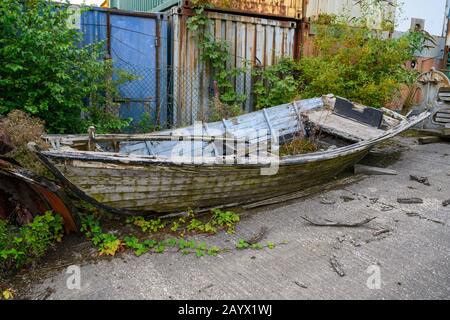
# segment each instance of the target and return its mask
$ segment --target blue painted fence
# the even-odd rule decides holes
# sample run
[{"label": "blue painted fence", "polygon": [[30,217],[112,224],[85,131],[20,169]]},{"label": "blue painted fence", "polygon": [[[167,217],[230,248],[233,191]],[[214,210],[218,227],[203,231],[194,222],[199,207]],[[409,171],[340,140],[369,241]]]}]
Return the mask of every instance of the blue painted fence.
[{"label": "blue painted fence", "polygon": [[135,80],[119,87],[120,99],[115,102],[120,103],[119,114],[121,118],[133,118],[133,124],[137,125],[143,119],[149,119],[153,125],[168,125],[168,94],[167,90],[168,70],[167,66],[168,60],[168,50],[167,46],[168,28],[167,20],[163,15],[134,13],[123,11],[99,8],[92,8],[91,10],[82,12],[81,16],[80,27],[84,35],[84,45],[104,41],[107,53],[111,56],[115,70],[121,69],[135,76]]}]

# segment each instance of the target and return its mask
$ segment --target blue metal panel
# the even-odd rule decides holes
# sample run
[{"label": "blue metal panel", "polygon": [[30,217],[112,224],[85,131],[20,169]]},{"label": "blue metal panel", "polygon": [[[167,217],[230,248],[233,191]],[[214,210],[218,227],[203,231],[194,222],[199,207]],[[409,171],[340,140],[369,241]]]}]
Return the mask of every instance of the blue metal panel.
[{"label": "blue metal panel", "polygon": [[156,26],[157,20],[139,17],[111,15],[110,19],[111,27],[111,52],[115,68],[124,70],[138,78],[136,80],[121,86],[119,90],[121,97],[125,100],[122,104],[119,115],[123,118],[133,118],[135,123],[141,119],[146,113],[151,115],[153,121],[156,114],[157,89],[156,68],[156,45],[157,41]]},{"label": "blue metal panel", "polygon": [[119,69],[135,76],[136,80],[119,86],[120,97],[119,101],[121,105],[119,113],[121,118],[133,118],[133,125],[137,125],[147,113],[150,117],[151,124],[167,125],[167,110],[168,106],[167,89],[168,72],[167,68],[168,54],[167,40],[168,34],[168,22],[162,15],[150,16],[134,15],[130,13],[110,12],[101,8],[92,8],[92,10],[83,12],[81,20],[81,29],[84,34],[84,45],[102,41],[108,42],[107,36],[110,35],[110,52],[116,72],[116,77]]},{"label": "blue metal panel", "polygon": [[90,10],[88,11],[84,11],[81,16],[81,30],[84,36],[83,38],[84,42],[83,44],[86,45],[96,43],[102,41],[106,41],[107,34],[106,23],[106,14],[104,11],[96,10]]}]

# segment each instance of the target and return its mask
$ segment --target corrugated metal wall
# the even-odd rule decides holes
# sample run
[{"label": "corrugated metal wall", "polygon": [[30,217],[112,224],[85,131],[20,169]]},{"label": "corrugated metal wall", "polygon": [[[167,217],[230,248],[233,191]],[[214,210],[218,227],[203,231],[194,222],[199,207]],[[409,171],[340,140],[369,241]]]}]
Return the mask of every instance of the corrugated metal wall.
[{"label": "corrugated metal wall", "polygon": [[[218,39],[225,40],[228,44],[232,59],[229,63],[230,68],[245,66],[247,61],[251,65],[267,66],[273,64],[282,57],[294,57],[297,21],[290,21],[262,18],[228,13],[214,12],[207,12],[211,22],[210,31]],[[196,120],[200,120],[207,114],[213,92],[213,85],[214,75],[200,59],[200,53],[197,47],[195,37],[186,26],[189,15],[187,10],[179,8],[174,8],[169,16],[170,27],[173,38],[171,42],[172,46],[173,88],[173,122],[179,124],[189,124]],[[247,73],[237,77],[235,84],[236,91],[247,96],[244,107],[247,112],[252,110],[252,77],[251,72],[249,68]]]},{"label": "corrugated metal wall", "polygon": [[128,12],[98,8],[93,8],[82,13],[81,20],[81,30],[84,34],[84,44],[88,44],[105,41],[106,50],[113,60],[113,65],[116,70],[123,70],[135,76],[136,80],[119,86],[120,99],[115,102],[120,103],[119,115],[123,118],[133,118],[136,125],[147,113],[154,124],[160,123],[167,124],[168,96],[167,84],[168,44],[168,23],[163,15],[145,14],[136,14]]},{"label": "corrugated metal wall", "polygon": [[171,1],[169,0],[110,0],[110,8],[115,8],[123,10],[137,11],[146,12],[151,12],[155,8],[166,2]]},{"label": "corrugated metal wall", "polygon": [[[361,6],[357,4],[355,0],[306,0],[306,17],[309,18],[316,17],[322,14],[345,15],[358,18],[362,16]],[[394,18],[395,12],[395,7],[389,3],[395,4],[398,0],[388,0],[380,3],[380,8],[379,12],[374,12],[373,19],[373,27],[378,28],[380,23],[383,18],[387,18],[389,19]]]},{"label": "corrugated metal wall", "polygon": [[321,14],[333,14],[337,15],[341,14],[345,11],[352,16],[359,17],[361,14],[361,9],[359,5],[354,5],[354,0],[307,0],[307,4],[306,17],[315,17]]},{"label": "corrugated metal wall", "polygon": [[[211,4],[219,8],[237,10],[254,13],[267,14],[295,18],[302,18],[302,0],[211,0]],[[110,7],[126,10],[145,11],[154,11],[159,8],[177,5],[177,2],[181,3],[185,6],[190,6],[189,1],[163,0],[111,0]]]},{"label": "corrugated metal wall", "polygon": [[236,10],[240,10],[244,12],[260,13],[261,14],[274,15],[299,19],[302,17],[302,0],[211,0],[211,3],[215,6],[219,8],[223,8]]}]

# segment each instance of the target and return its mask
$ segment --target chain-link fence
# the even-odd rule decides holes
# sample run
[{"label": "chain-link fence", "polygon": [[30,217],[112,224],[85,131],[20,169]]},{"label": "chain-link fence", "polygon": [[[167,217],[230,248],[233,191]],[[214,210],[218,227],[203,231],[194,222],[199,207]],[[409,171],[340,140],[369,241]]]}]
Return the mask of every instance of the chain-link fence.
[{"label": "chain-link fence", "polygon": [[[139,132],[186,126],[196,121],[210,121],[220,108],[230,108],[224,104],[218,102],[221,92],[214,80],[215,75],[204,70],[188,70],[170,67],[159,69],[133,65],[122,62],[115,64],[117,78],[125,73],[134,78],[119,86],[119,96],[115,102],[120,104],[120,110],[119,114],[121,118],[133,118],[133,131]],[[233,108],[238,109],[242,112],[250,112],[253,108],[253,99],[252,95],[253,81],[251,70],[247,70],[238,73],[235,77],[229,79],[233,87],[231,91],[236,94],[239,102]]]}]

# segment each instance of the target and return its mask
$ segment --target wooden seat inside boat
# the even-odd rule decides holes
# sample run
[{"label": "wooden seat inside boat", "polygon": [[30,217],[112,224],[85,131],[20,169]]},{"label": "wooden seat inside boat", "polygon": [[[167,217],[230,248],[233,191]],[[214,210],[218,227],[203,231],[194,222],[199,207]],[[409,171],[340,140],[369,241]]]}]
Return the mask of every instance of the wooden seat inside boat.
[{"label": "wooden seat inside boat", "polygon": [[331,110],[318,110],[307,113],[308,120],[322,131],[329,134],[349,141],[356,142],[373,139],[383,135],[385,131],[342,116],[336,114]]}]

